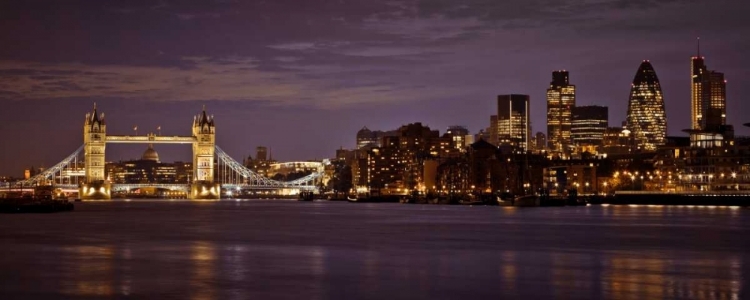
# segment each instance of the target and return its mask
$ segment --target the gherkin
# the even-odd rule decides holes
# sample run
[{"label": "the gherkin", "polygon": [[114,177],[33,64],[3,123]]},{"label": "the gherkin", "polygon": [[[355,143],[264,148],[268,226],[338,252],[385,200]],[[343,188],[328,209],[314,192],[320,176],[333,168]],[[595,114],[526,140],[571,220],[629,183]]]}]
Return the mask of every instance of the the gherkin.
[{"label": "the gherkin", "polygon": [[654,151],[659,146],[664,145],[667,131],[667,123],[664,100],[662,92],[658,78],[654,69],[649,61],[645,59],[640,66],[636,74],[632,84],[629,101],[627,119],[627,129],[631,132],[634,144],[640,149],[647,151]]}]

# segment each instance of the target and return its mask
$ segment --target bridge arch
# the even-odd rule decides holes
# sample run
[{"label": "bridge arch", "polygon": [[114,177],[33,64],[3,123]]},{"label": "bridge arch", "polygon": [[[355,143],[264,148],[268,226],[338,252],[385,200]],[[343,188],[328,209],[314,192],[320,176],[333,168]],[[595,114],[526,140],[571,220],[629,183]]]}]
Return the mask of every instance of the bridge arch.
[{"label": "bridge arch", "polygon": [[[316,170],[310,174],[292,181],[278,181],[267,178],[246,167],[232,158],[215,144],[216,129],[213,117],[209,117],[204,108],[201,114],[194,117],[191,136],[164,136],[151,134],[141,135],[108,135],[105,115],[97,111],[96,104],[92,112],[86,114],[83,128],[84,144],[59,163],[43,172],[25,180],[9,184],[8,187],[25,188],[52,184],[67,191],[78,190],[80,199],[91,200],[111,199],[112,192],[125,190],[141,186],[136,184],[114,184],[105,178],[105,158],[107,144],[191,144],[193,149],[193,176],[187,185],[175,184],[161,184],[155,183],[144,185],[149,187],[158,186],[171,190],[187,191],[190,199],[220,199],[223,190],[234,192],[241,190],[265,190],[289,191],[314,190],[322,179],[327,161],[319,162],[300,162],[280,163],[278,167],[302,167]],[[221,171],[232,172],[230,182],[218,182],[214,175]],[[74,176],[83,180],[63,182],[60,178]],[[83,154],[84,167],[79,166],[77,158]]]},{"label": "bridge arch", "polygon": [[112,185],[104,178],[106,145],[114,143],[185,144],[191,144],[193,151],[193,180],[190,184],[190,197],[194,199],[219,199],[221,187],[214,182],[215,136],[216,132],[214,118],[206,113],[205,106],[202,112],[194,117],[192,127],[192,136],[157,136],[152,133],[144,136],[116,135],[108,135],[106,128],[106,122],[104,113],[99,113],[95,104],[92,113],[87,113],[83,128],[84,140],[83,150],[86,167],[85,179],[79,191],[80,199],[111,199]]}]

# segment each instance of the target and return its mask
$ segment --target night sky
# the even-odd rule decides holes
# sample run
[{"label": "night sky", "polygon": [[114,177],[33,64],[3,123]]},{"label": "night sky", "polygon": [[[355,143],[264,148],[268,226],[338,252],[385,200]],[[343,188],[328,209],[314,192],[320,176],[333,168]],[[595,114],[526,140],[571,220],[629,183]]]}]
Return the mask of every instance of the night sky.
[{"label": "night sky", "polygon": [[[625,119],[630,84],[642,59],[650,59],[663,85],[670,135],[683,135],[690,118],[690,57],[696,53],[696,37],[701,36],[701,50],[710,69],[724,72],[728,81],[728,122],[735,125],[742,136],[750,133],[742,124],[750,121],[746,100],[750,95],[750,41],[747,2],[738,0],[555,0],[485,0],[375,1],[371,0],[167,1],[4,1],[0,2],[0,126],[4,141],[0,151],[0,175],[22,176],[24,167],[53,165],[81,145],[84,116],[95,102],[106,115],[109,134],[132,134],[136,124],[140,135],[161,126],[163,135],[189,135],[192,118],[204,106],[216,117],[218,145],[239,161],[260,145],[270,147],[274,158],[284,161],[333,157],[335,149],[355,147],[355,133],[362,127],[387,130],[418,120],[443,133],[448,125],[466,125],[473,134],[489,125],[489,117],[496,109],[496,95],[510,93],[531,95],[532,130],[545,132],[545,93],[553,70],[568,69],[572,83],[577,85],[577,104],[609,106],[611,127]],[[136,159],[147,146],[108,145],[107,160]],[[163,161],[190,160],[190,146],[155,146]]]}]

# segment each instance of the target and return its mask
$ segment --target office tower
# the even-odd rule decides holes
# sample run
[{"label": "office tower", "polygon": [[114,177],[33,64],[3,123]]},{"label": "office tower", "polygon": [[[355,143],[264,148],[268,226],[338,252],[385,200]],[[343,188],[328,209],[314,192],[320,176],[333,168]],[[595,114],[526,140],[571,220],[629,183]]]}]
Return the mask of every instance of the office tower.
[{"label": "office tower", "polygon": [[357,149],[364,149],[374,147],[380,147],[382,144],[382,138],[387,137],[398,136],[398,132],[394,130],[390,131],[384,131],[376,130],[378,131],[373,131],[369,129],[365,126],[357,132],[356,138],[357,144]]},{"label": "office tower", "polygon": [[470,134],[467,128],[463,126],[451,126],[447,128],[446,134],[451,137],[452,143],[452,147],[458,150],[463,150],[468,145],[466,142],[466,137]]},{"label": "office tower", "polygon": [[524,150],[525,151],[529,150],[529,95],[509,94],[511,95],[499,95],[497,99],[498,104],[497,119],[497,131],[498,145],[507,144]]},{"label": "office tower", "polygon": [[724,78],[724,74],[716,71],[709,71],[705,63],[705,57],[700,55],[700,45],[698,45],[698,50],[697,55],[692,57],[691,62],[691,69],[692,81],[691,90],[692,94],[691,101],[691,128],[698,130],[714,130],[722,125],[726,125],[726,82]]},{"label": "office tower", "polygon": [[535,150],[539,151],[546,150],[547,144],[547,139],[545,134],[541,132],[537,132],[535,135],[534,140],[535,146]]},{"label": "office tower", "polygon": [[608,108],[601,106],[578,106],[573,108],[572,113],[572,122],[571,133],[572,141],[578,149],[594,147],[585,151],[593,152],[592,150],[601,145],[605,131],[607,130],[608,124]]},{"label": "office tower", "polygon": [[500,145],[499,144],[498,131],[499,133],[498,126],[498,116],[496,115],[491,115],[490,118],[490,126],[488,129],[489,139],[487,140],[486,141],[496,146]]},{"label": "office tower", "polygon": [[608,127],[603,135],[602,146],[598,148],[598,153],[602,153],[610,155],[626,154],[630,153],[632,147],[632,143],[630,131],[621,127]]},{"label": "office tower", "polygon": [[572,109],[575,105],[575,85],[569,84],[569,72],[565,71],[553,71],[553,79],[547,91],[547,135],[550,151],[561,153],[569,153],[571,137],[572,113]]},{"label": "office tower", "polygon": [[267,147],[262,146],[259,146],[257,147],[256,148],[256,160],[263,161],[264,161],[268,159],[267,152],[268,154]]},{"label": "office tower", "polygon": [[634,78],[631,89],[628,108],[627,119],[627,129],[631,132],[633,141],[638,149],[649,151],[654,151],[659,146],[665,143],[667,128],[667,121],[663,96],[657,75],[653,67],[648,60],[644,60],[640,66]]},{"label": "office tower", "polygon": [[378,144],[378,140],[374,133],[365,126],[357,132],[356,138],[357,144],[357,149],[361,149],[367,146],[377,146]]},{"label": "office tower", "polygon": [[387,191],[391,193],[404,193],[408,190],[424,189],[424,161],[431,157],[440,157],[458,151],[451,147],[451,139],[447,137],[441,139],[439,132],[417,122],[405,125],[394,131],[397,135],[391,135],[383,136],[380,146],[367,149],[368,156],[367,163],[367,184],[372,191],[377,190],[383,192]]}]

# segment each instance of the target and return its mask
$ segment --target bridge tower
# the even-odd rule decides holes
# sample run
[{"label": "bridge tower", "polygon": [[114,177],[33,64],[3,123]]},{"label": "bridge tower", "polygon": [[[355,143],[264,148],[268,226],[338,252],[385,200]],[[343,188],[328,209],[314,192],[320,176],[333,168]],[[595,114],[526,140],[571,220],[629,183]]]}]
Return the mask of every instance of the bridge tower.
[{"label": "bridge tower", "polygon": [[220,199],[220,184],[214,182],[214,176],[215,138],[215,126],[213,116],[209,117],[206,113],[204,105],[202,114],[195,116],[192,128],[193,142],[193,181],[191,184],[191,192],[190,197],[193,199]]},{"label": "bridge tower", "polygon": [[79,195],[81,199],[111,199],[110,191],[111,185],[105,179],[105,158],[106,136],[106,123],[104,119],[104,113],[98,114],[95,103],[94,105],[93,112],[88,114],[87,112],[83,128],[85,169],[85,182],[79,186]]}]

